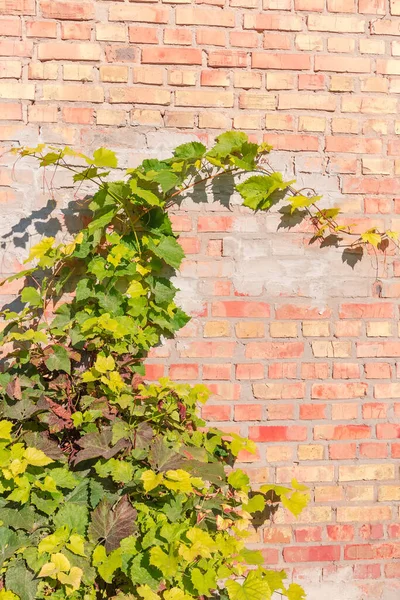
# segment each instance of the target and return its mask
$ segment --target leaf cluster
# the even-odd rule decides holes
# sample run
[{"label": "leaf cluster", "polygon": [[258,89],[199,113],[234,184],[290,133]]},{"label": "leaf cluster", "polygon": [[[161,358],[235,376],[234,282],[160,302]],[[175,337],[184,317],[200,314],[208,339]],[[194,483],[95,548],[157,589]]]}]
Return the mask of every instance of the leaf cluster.
[{"label": "leaf cluster", "polygon": [[[3,311],[4,327],[0,337],[5,367],[0,376],[0,554],[2,585],[0,600],[66,599],[184,600],[214,598],[237,600],[268,600],[276,590],[293,600],[304,598],[300,587],[283,585],[285,574],[268,571],[260,552],[245,548],[251,526],[280,501],[296,515],[308,502],[307,490],[294,481],[291,488],[268,486],[253,492],[247,474],[233,467],[240,450],[254,451],[254,444],[233,434],[228,437],[204,424],[197,414],[198,404],[206,401],[209,393],[204,386],[187,386],[164,379],[153,385],[143,385],[143,362],[151,348],[175,334],[189,319],[174,301],[176,290],[170,280],[185,255],[172,229],[168,209],[185,190],[223,175],[257,171],[270,147],[253,145],[242,132],[228,132],[218,137],[211,151],[196,141],[177,147],[169,160],[148,159],[117,181],[107,175],[118,165],[115,153],[102,147],[89,157],[70,150],[44,147],[18,149],[18,155],[36,157],[42,167],[62,167],[72,172],[75,182],[91,181],[99,186],[89,205],[89,223],[67,244],[60,244],[53,238],[44,238],[30,250],[27,269],[8,280],[24,278],[21,312]],[[236,186],[246,205],[255,210],[266,210],[291,186],[280,175],[264,173],[251,177]]]}]

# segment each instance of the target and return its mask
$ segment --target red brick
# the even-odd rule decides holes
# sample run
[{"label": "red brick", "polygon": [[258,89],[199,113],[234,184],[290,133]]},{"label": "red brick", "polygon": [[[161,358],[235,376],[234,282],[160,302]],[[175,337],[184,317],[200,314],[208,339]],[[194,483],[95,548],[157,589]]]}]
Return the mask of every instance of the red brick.
[{"label": "red brick", "polygon": [[301,342],[249,342],[246,347],[245,354],[247,358],[296,358],[302,356],[304,349],[304,344]]},{"label": "red brick", "polygon": [[64,107],[62,113],[63,117],[63,121],[68,123],[89,124],[93,123],[94,112],[92,108],[76,107]]},{"label": "red brick", "polygon": [[35,0],[0,0],[0,15],[35,15],[36,11],[35,5],[36,5]]},{"label": "red brick", "polygon": [[367,304],[363,303],[351,304],[341,304],[339,315],[341,319],[356,318],[368,319],[375,318],[379,319],[386,318],[390,319],[394,317],[394,305],[391,303],[384,303]]},{"label": "red brick", "polygon": [[129,40],[131,43],[146,44],[159,44],[158,34],[158,30],[155,28],[147,27],[143,27],[129,26]]},{"label": "red brick", "polygon": [[296,547],[292,546],[284,548],[283,552],[284,560],[289,563],[298,562],[313,562],[324,561],[329,562],[339,560],[340,556],[340,546],[333,545],[319,546]]},{"label": "red brick", "polygon": [[50,38],[57,38],[57,23],[53,22],[41,21],[28,21],[26,24],[26,33],[27,37]]},{"label": "red brick", "polygon": [[202,232],[220,232],[231,231],[233,224],[233,218],[229,216],[217,216],[213,217],[205,216],[199,216],[198,220],[198,224],[197,228],[199,233]]},{"label": "red brick", "polygon": [[365,425],[316,425],[314,428],[314,440],[335,440],[358,439],[366,439],[371,437],[371,430],[369,426]]},{"label": "red brick", "polygon": [[6,36],[17,37],[21,36],[22,30],[21,20],[17,18],[13,19],[0,19],[0,36]]},{"label": "red brick", "polygon": [[201,65],[202,63],[201,51],[194,48],[159,48],[147,47],[142,49],[142,64],[180,64]]},{"label": "red brick", "polygon": [[15,103],[7,103],[3,102],[1,107],[0,116],[0,120],[22,120],[22,105]]},{"label": "red brick", "polygon": [[275,150],[300,151],[298,152],[307,151],[319,151],[319,140],[317,136],[303,135],[287,135],[265,134],[263,140],[272,145]]},{"label": "red brick", "polygon": [[222,301],[212,303],[211,312],[212,316],[217,317],[226,317],[249,318],[268,318],[270,315],[270,309],[269,305],[265,303],[246,301]]},{"label": "red brick", "polygon": [[261,69],[296,70],[294,71],[303,70],[309,70],[311,66],[310,56],[303,54],[273,54],[252,52],[252,68]]},{"label": "red brick", "polygon": [[236,405],[234,408],[234,421],[258,421],[262,420],[262,406],[258,404],[244,404],[242,405]]},{"label": "red brick", "polygon": [[190,380],[197,379],[199,375],[199,368],[197,364],[172,364],[169,370],[169,374],[172,380],[176,379],[177,380]]},{"label": "red brick", "polygon": [[122,4],[112,4],[109,9],[109,21],[128,21],[148,23],[155,23],[160,24],[169,22],[169,12],[167,7],[161,6],[147,6],[143,4],[135,3],[134,5]]},{"label": "red brick", "polygon": [[201,409],[202,416],[205,420],[210,421],[229,421],[231,417],[231,410],[230,406],[212,405],[206,405]]},{"label": "red brick", "polygon": [[268,442],[291,441],[303,441],[307,439],[307,428],[300,426],[251,426],[249,429],[249,438],[257,442]]},{"label": "red brick", "polygon": [[95,14],[94,11],[94,4],[90,2],[79,2],[55,0],[41,0],[40,7],[41,5],[42,16],[49,19],[84,20],[89,20],[94,19]]},{"label": "red brick", "polygon": [[327,525],[327,530],[328,538],[333,541],[350,541],[354,539],[354,526],[350,525]]},{"label": "red brick", "polygon": [[326,151],[329,152],[357,153],[378,154],[382,151],[382,141],[378,139],[370,138],[351,137],[339,136],[327,136],[326,141]]},{"label": "red brick", "polygon": [[242,364],[236,364],[236,378],[242,380],[242,379],[246,380],[251,379],[264,379],[264,368],[262,364],[256,363],[244,363]]}]

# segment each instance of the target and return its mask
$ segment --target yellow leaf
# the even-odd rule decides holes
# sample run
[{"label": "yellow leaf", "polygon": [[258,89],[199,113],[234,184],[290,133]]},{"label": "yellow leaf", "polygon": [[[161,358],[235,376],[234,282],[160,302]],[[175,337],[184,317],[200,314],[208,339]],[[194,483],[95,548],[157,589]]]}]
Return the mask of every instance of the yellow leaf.
[{"label": "yellow leaf", "polygon": [[109,378],[105,377],[106,376],[101,377],[101,379],[102,383],[106,384],[112,391],[116,393],[124,388],[125,386],[123,379],[117,371],[113,371],[109,373]]},{"label": "yellow leaf", "polygon": [[108,371],[113,371],[115,367],[115,362],[112,356],[109,356],[99,355],[96,360],[95,365],[94,365],[96,370],[101,373],[105,373]]},{"label": "yellow leaf", "polygon": [[388,230],[387,232],[386,230],[386,235],[389,239],[396,240],[399,238],[399,233],[395,231]]},{"label": "yellow leaf", "polygon": [[160,600],[160,599],[159,595],[153,592],[150,587],[146,584],[147,585],[142,585],[137,588],[137,591],[140,596],[145,600]]},{"label": "yellow leaf", "polygon": [[77,534],[73,534],[70,538],[69,542],[66,547],[70,550],[76,555],[85,556],[84,545],[84,540],[83,536]]},{"label": "yellow leaf", "polygon": [[56,566],[53,562],[49,562],[49,563],[44,564],[41,569],[38,576],[41,577],[53,577],[57,572]]},{"label": "yellow leaf", "polygon": [[19,600],[19,596],[15,595],[13,592],[2,589],[1,591],[0,589],[0,600]]},{"label": "yellow leaf", "polygon": [[56,553],[51,555],[51,562],[55,565],[57,572],[67,572],[70,570],[71,566],[69,561],[67,557],[61,553]]},{"label": "yellow leaf", "polygon": [[0,421],[0,438],[2,439],[11,440],[11,431],[13,427],[13,423],[9,421],[5,420],[1,420],[3,421]]},{"label": "yellow leaf", "polygon": [[370,230],[361,234],[361,240],[365,242],[370,244],[375,247],[376,247],[381,243],[382,239],[381,235],[372,230]]},{"label": "yellow leaf", "polygon": [[31,248],[30,253],[28,257],[24,262],[26,263],[31,261],[36,258],[42,258],[46,253],[53,245],[55,238],[53,237],[46,237],[48,238],[43,238],[40,242]]},{"label": "yellow leaf", "polygon": [[127,294],[129,294],[132,298],[136,298],[144,295],[146,292],[141,283],[137,281],[133,281],[130,285],[127,290]]},{"label": "yellow leaf", "polygon": [[26,469],[28,464],[26,460],[24,460],[14,459],[9,466],[9,469],[14,477],[21,474],[25,472]]},{"label": "yellow leaf", "polygon": [[55,461],[48,457],[40,450],[32,447],[28,447],[24,453],[24,457],[30,465],[37,466],[45,466]]},{"label": "yellow leaf", "polygon": [[59,573],[57,578],[60,582],[66,586],[66,590],[68,595],[72,594],[75,591],[79,589],[81,582],[83,574],[83,570],[77,567],[72,567],[68,575],[64,573]]},{"label": "yellow leaf", "polygon": [[150,470],[148,470],[143,473],[141,477],[145,491],[148,492],[157,487],[163,480],[163,474],[161,473],[157,474],[154,472]]}]

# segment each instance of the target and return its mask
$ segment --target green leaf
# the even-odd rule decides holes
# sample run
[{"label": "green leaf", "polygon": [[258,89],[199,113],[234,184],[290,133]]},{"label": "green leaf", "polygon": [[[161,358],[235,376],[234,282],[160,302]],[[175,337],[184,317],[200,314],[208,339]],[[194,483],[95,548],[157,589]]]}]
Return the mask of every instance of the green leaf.
[{"label": "green leaf", "polygon": [[107,558],[105,562],[98,567],[98,571],[101,576],[106,582],[111,584],[113,581],[113,576],[115,572],[122,566],[122,558],[120,548],[110,554]]},{"label": "green leaf", "polygon": [[185,255],[182,248],[178,242],[174,237],[170,236],[163,236],[160,240],[159,244],[151,244],[151,249],[158,257],[163,259],[167,264],[177,269],[180,265]]},{"label": "green leaf", "polygon": [[136,529],[135,523],[137,512],[132,506],[125,495],[117,504],[113,506],[106,500],[102,500],[95,510],[92,512],[91,521],[88,532],[90,540],[96,542],[104,542],[107,552],[114,550],[118,547],[121,540],[133,534]]},{"label": "green leaf", "polygon": [[264,497],[260,494],[256,494],[250,498],[249,502],[245,505],[244,506],[245,510],[251,513],[260,512],[264,511],[265,505],[265,501]]},{"label": "green leaf", "polygon": [[294,181],[284,182],[280,173],[275,173],[271,175],[258,175],[250,177],[245,181],[243,183],[236,186],[236,190],[240,193],[244,201],[244,205],[254,210],[265,210],[271,207],[275,200],[274,196],[275,192],[287,189]]},{"label": "green leaf", "polygon": [[315,198],[305,196],[301,195],[297,195],[293,197],[289,199],[289,200],[291,207],[291,214],[293,214],[297,209],[304,208],[311,206],[315,201]]},{"label": "green leaf", "polygon": [[108,149],[104,148],[99,148],[94,152],[93,157],[93,164],[98,167],[117,168],[118,164],[117,158],[114,152]]},{"label": "green leaf", "polygon": [[26,567],[24,560],[19,560],[10,565],[6,572],[5,578],[6,588],[17,594],[20,600],[35,600],[37,596],[38,580],[34,578],[34,574]]},{"label": "green leaf", "polygon": [[244,473],[241,469],[236,469],[230,473],[228,477],[228,482],[233,488],[241,490],[245,489],[246,490],[249,486],[250,481],[248,475]]},{"label": "green leaf", "polygon": [[203,157],[206,151],[206,147],[201,143],[196,141],[183,144],[175,148],[173,155],[177,158],[184,159],[199,159]]},{"label": "green leaf", "polygon": [[178,176],[171,171],[164,170],[166,171],[160,171],[154,176],[154,180],[159,183],[163,192],[166,193],[172,189],[178,184],[180,180]]},{"label": "green leaf", "polygon": [[225,584],[230,600],[269,600],[271,597],[271,591],[267,582],[255,571],[251,571],[246,578],[242,585],[235,581],[231,580],[227,580]]},{"label": "green leaf", "polygon": [[133,193],[135,195],[143,200],[147,203],[152,206],[160,206],[160,198],[155,194],[151,191],[144,188],[140,187],[136,179],[130,179],[130,186]]},{"label": "green leaf", "polygon": [[226,158],[230,154],[241,151],[244,144],[248,143],[248,136],[243,132],[237,131],[230,131],[222,134],[217,137],[215,146],[207,154],[207,156],[216,157]]},{"label": "green leaf", "polygon": [[306,597],[304,589],[299,585],[295,583],[292,583],[288,588],[286,594],[288,600],[306,600]]},{"label": "green leaf", "polygon": [[42,305],[42,301],[41,297],[39,293],[35,288],[31,287],[26,287],[22,290],[21,294],[21,298],[22,302],[27,303],[28,303],[33,306],[40,306]]},{"label": "green leaf", "polygon": [[308,504],[309,500],[308,494],[297,491],[292,493],[290,497],[286,495],[282,495],[281,500],[282,504],[295,516],[298,516]]},{"label": "green leaf", "polygon": [[87,506],[71,502],[67,502],[57,513],[54,517],[54,523],[57,528],[60,528],[65,525],[69,526],[70,531],[81,535],[85,535],[88,522],[88,510]]},{"label": "green leaf", "polygon": [[47,368],[51,371],[64,371],[69,374],[71,373],[71,362],[67,351],[63,346],[55,345],[51,347],[53,352],[45,362]]},{"label": "green leaf", "polygon": [[210,591],[217,588],[217,584],[216,577],[216,573],[212,568],[203,573],[198,568],[194,568],[191,573],[191,580],[195,588],[200,595],[211,596]]},{"label": "green leaf", "polygon": [[150,551],[150,563],[159,569],[165,577],[173,577],[176,573],[178,571],[179,565],[178,557],[170,554],[166,554],[159,546],[154,546]]},{"label": "green leaf", "polygon": [[22,544],[23,536],[20,537],[19,534],[5,527],[0,527],[0,566],[3,565],[4,561],[12,557],[15,552]]}]

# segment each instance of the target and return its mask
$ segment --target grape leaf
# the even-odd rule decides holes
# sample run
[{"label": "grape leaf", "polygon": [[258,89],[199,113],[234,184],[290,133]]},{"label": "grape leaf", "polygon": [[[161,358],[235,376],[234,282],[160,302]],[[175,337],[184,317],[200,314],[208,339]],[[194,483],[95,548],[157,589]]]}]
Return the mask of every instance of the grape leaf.
[{"label": "grape leaf", "polygon": [[234,152],[240,152],[244,144],[248,143],[248,136],[243,132],[237,131],[231,131],[220,134],[216,139],[216,143],[214,147],[207,153],[207,156],[214,157],[226,158],[230,154]]},{"label": "grape leaf", "polygon": [[151,244],[151,249],[158,257],[163,259],[167,264],[177,269],[180,265],[185,255],[183,249],[175,238],[171,236],[162,236],[159,245]]},{"label": "grape leaf", "polygon": [[175,148],[173,155],[177,158],[186,159],[199,159],[203,157],[206,151],[206,147],[201,143],[196,141],[183,144]]},{"label": "grape leaf", "polygon": [[114,550],[118,547],[121,540],[133,534],[136,529],[135,523],[137,512],[132,506],[125,495],[114,507],[106,500],[102,500],[91,515],[91,522],[88,533],[91,540],[96,542],[99,541],[104,542],[107,552]]},{"label": "grape leaf", "polygon": [[6,572],[5,578],[6,588],[17,594],[20,600],[35,600],[38,586],[38,581],[34,576],[34,575],[26,566],[24,561],[19,560],[9,566]]},{"label": "grape leaf", "polygon": [[93,161],[92,161],[95,166],[100,167],[117,168],[118,164],[117,158],[114,152],[108,149],[104,148],[99,148],[94,152],[93,157]]},{"label": "grape leaf", "polygon": [[280,173],[275,173],[271,175],[257,175],[250,177],[242,183],[236,186],[236,190],[240,193],[244,201],[244,205],[254,210],[265,210],[271,207],[274,202],[273,193],[287,189],[293,182],[284,182]]},{"label": "grape leaf", "polygon": [[57,345],[53,345],[52,348],[53,353],[49,357],[45,362],[47,368],[51,371],[64,371],[70,374],[71,372],[71,364],[68,352],[64,347]]},{"label": "grape leaf", "polygon": [[269,600],[271,597],[271,591],[267,582],[256,572],[252,571],[248,575],[242,585],[236,581],[231,580],[227,580],[225,584],[227,589],[230,600]]},{"label": "grape leaf", "polygon": [[39,293],[35,288],[31,287],[26,287],[22,290],[21,294],[21,298],[22,302],[27,303],[28,303],[32,306],[41,306],[42,302],[42,301],[41,297]]}]

